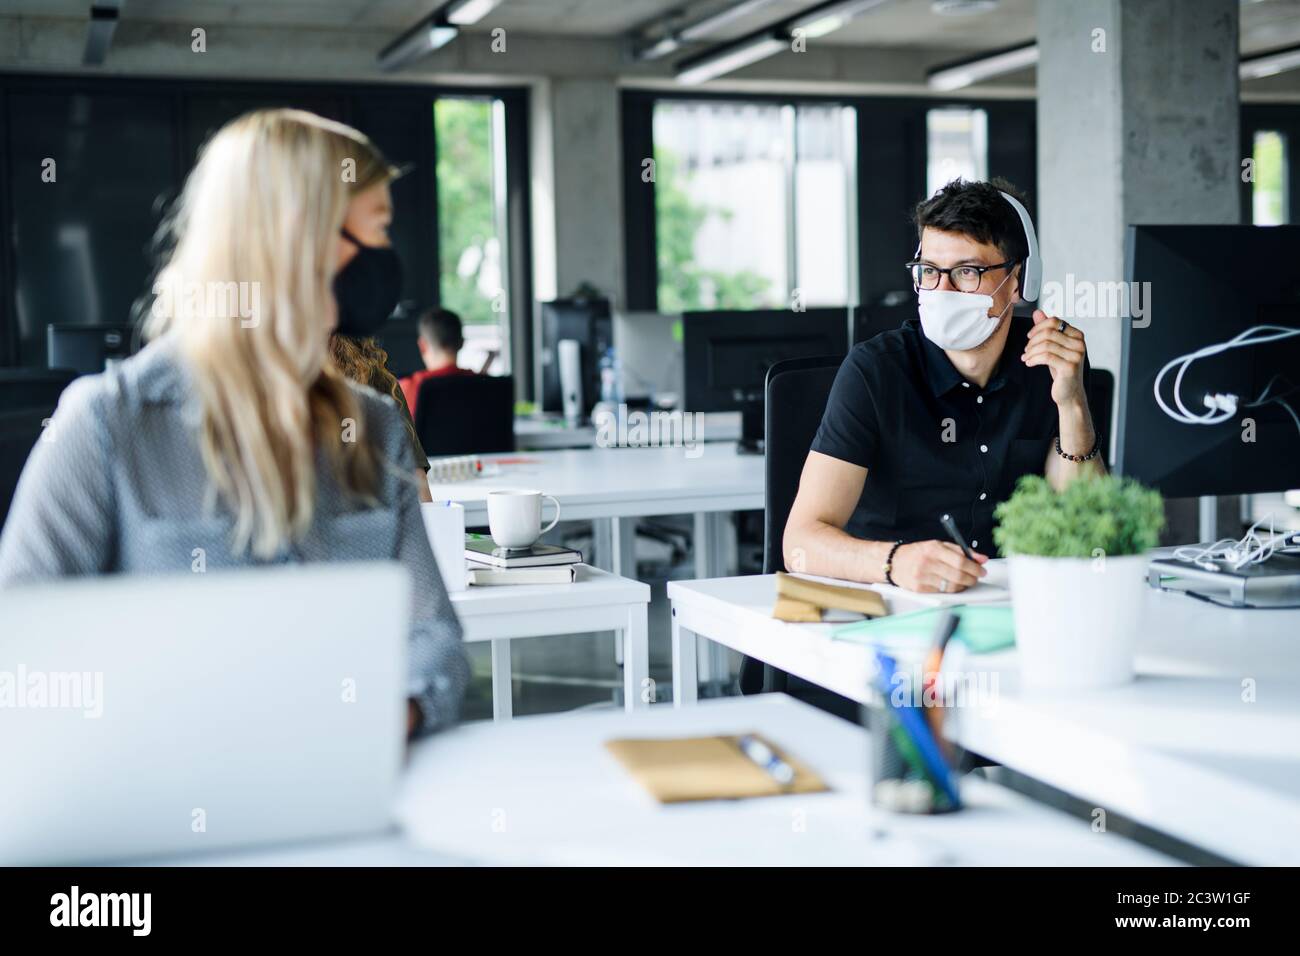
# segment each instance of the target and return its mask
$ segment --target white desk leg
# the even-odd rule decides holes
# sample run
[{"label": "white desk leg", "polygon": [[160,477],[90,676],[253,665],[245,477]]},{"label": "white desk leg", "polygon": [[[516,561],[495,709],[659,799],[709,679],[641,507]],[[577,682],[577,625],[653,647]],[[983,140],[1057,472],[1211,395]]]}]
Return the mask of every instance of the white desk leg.
[{"label": "white desk leg", "polygon": [[493,713],[495,721],[505,721],[512,719],[512,669],[510,639],[492,639],[491,643],[491,660]]},{"label": "white desk leg", "polygon": [[[730,512],[699,512],[694,515],[695,564],[697,579],[721,577],[735,574],[737,569],[737,546]],[[701,681],[710,687],[728,679],[731,670],[727,648],[715,642],[705,642],[699,676]]]},{"label": "white desk leg", "polygon": [[612,561],[610,569],[616,575],[635,580],[637,571],[635,549],[636,517],[619,517],[611,520],[611,551]]},{"label": "white desk leg", "polygon": [[[601,562],[600,567],[620,576],[636,580],[636,563],[635,544],[636,520],[633,516],[616,518],[594,519],[593,524],[593,545],[598,543],[597,552]],[[615,661],[618,666],[625,666],[623,642],[616,639],[614,645]]]},{"label": "white desk leg", "polygon": [[673,694],[674,708],[695,705],[698,695],[697,650],[697,638],[693,632],[681,626],[674,610],[671,630]]},{"label": "white desk leg", "polygon": [[648,622],[648,605],[639,603],[627,606],[627,623],[622,632],[624,648],[623,656],[625,709],[630,711],[648,706],[654,699],[647,694],[649,687]]}]

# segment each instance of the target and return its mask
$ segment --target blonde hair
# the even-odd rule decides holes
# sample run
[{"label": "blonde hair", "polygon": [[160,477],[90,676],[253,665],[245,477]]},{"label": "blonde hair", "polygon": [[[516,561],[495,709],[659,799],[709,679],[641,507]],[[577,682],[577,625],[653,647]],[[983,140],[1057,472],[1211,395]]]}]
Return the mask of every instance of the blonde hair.
[{"label": "blonde hair", "polygon": [[365,433],[361,404],[328,358],[327,342],[336,308],[332,292],[337,240],[355,179],[391,169],[370,141],[352,128],[297,110],[262,110],[237,118],[219,131],[205,147],[167,227],[174,245],[154,284],[155,300],[144,329],[150,338],[164,333],[177,342],[192,375],[202,414],[200,451],[214,490],[234,517],[233,548],[266,560],[302,538],[312,524],[317,494],[316,452],[322,450],[346,493],[372,504],[378,484],[379,456]]}]

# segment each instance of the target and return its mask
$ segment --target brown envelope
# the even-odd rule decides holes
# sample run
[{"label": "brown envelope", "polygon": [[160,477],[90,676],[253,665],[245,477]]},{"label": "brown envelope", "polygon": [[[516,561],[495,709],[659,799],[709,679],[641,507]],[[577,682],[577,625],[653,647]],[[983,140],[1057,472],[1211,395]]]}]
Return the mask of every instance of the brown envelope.
[{"label": "brown envelope", "polygon": [[761,735],[754,734],[795,770],[795,778],[789,786],[783,787],[744,754],[737,745],[741,735],[663,739],[618,739],[607,741],[605,746],[644,787],[661,803],[719,799],[732,799],[825,791],[830,789],[814,771]]}]

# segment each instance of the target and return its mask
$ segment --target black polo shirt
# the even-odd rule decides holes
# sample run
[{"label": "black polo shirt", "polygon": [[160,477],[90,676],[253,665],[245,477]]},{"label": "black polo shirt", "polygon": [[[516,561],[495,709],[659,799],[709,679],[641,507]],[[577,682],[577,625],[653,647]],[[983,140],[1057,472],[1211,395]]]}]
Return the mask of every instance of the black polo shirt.
[{"label": "black polo shirt", "polygon": [[871,540],[949,540],[939,518],[949,513],[971,547],[993,555],[993,507],[1009,496],[1022,474],[1043,474],[1047,455],[1058,432],[1058,410],[1050,395],[1052,378],[1047,366],[1026,367],[1021,360],[1032,320],[1013,317],[1001,361],[985,389],[964,380],[940,348],[926,338],[915,318],[852,348],[837,374],[812,450],[868,469],[863,492],[845,530],[856,537]]}]

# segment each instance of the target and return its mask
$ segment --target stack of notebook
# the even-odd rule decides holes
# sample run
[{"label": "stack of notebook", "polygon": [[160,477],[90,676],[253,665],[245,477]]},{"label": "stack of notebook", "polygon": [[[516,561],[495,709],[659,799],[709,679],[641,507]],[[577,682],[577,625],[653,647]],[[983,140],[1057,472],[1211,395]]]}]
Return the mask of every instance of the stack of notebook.
[{"label": "stack of notebook", "polygon": [[476,586],[572,583],[576,578],[576,566],[582,562],[582,553],[573,549],[538,543],[524,549],[509,549],[498,547],[490,537],[471,534],[466,536],[465,549],[469,584]]}]

